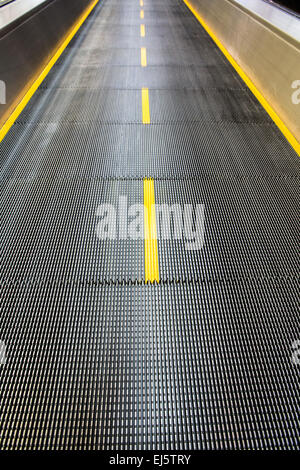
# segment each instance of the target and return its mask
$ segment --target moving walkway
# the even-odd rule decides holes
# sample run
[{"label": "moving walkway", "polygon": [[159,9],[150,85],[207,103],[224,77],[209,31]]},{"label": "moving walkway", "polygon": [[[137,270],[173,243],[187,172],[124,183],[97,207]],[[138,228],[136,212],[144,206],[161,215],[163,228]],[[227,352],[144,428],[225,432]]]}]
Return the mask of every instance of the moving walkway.
[{"label": "moving walkway", "polygon": [[[103,0],[97,4],[1,142],[2,228],[3,251],[1,272],[3,304],[0,339],[6,344],[6,361],[0,368],[1,449],[42,450],[299,449],[298,425],[299,373],[294,348],[299,338],[299,269],[298,238],[299,156],[184,2],[177,0]],[[109,204],[117,210],[121,195],[127,198],[128,206],[146,203],[147,198],[155,204],[204,206],[204,239],[202,249],[186,250],[185,239],[158,239],[147,247],[143,238],[97,238],[99,206]]]}]

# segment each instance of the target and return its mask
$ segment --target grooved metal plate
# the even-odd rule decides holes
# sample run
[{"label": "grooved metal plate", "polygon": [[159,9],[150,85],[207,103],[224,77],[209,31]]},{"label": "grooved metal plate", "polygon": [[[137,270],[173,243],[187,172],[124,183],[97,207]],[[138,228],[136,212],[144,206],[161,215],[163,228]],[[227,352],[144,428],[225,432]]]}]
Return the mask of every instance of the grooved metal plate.
[{"label": "grooved metal plate", "polygon": [[[142,47],[153,47],[157,48],[162,47],[179,47],[182,43],[183,38],[175,38],[173,36],[169,36],[164,39],[160,37],[156,37],[150,38],[147,34],[144,38],[140,37],[140,28],[137,26],[135,26],[135,35],[122,35],[124,36],[114,35],[107,36],[104,33],[100,42],[95,31],[93,38],[89,39],[89,36],[83,38],[81,44],[85,47],[93,47],[101,45],[101,47],[128,48],[134,48],[138,46]],[[184,39],[185,44],[187,45],[194,40],[186,35]],[[204,36],[203,40],[211,43],[211,40]],[[148,29],[146,25],[146,30]]]},{"label": "grooved metal plate", "polygon": [[298,370],[291,360],[291,344],[299,334],[299,323],[296,319],[296,299],[299,293],[298,285],[291,281],[246,281],[232,282],[151,286],[81,286],[65,283],[21,284],[7,285],[3,290],[3,297],[8,307],[3,317],[2,337],[8,345],[7,365],[0,369],[2,396],[0,407],[2,428],[1,449],[96,449],[123,450],[154,449],[158,450],[191,449],[274,449],[298,448]]},{"label": "grooved metal plate", "polygon": [[104,48],[100,45],[92,48],[86,47],[69,47],[68,54],[63,54],[55,64],[54,69],[58,68],[59,69],[67,62],[72,63],[73,66],[79,67],[83,67],[88,65],[97,67],[106,66],[139,66],[141,57],[140,54],[140,48],[137,47],[133,48],[127,48],[121,47],[117,49],[112,47]]},{"label": "grooved metal plate", "polygon": [[[166,204],[175,212],[170,216],[171,240],[168,236],[167,216],[163,219],[165,212],[162,206],[161,215],[157,207],[158,244],[160,265],[160,277],[162,281],[189,281],[204,280],[270,279],[299,278],[299,257],[298,244],[299,228],[298,217],[300,192],[299,187],[299,178],[227,179],[205,179],[199,180],[177,181],[158,180],[155,185],[156,191],[155,199],[157,204]],[[184,224],[184,205],[193,204],[194,224]],[[204,204],[204,219],[196,215],[196,206]],[[204,232],[203,246],[194,241]],[[175,217],[180,217],[177,221],[177,233],[173,228]],[[182,223],[182,231],[179,230],[179,219]]]},{"label": "grooved metal plate", "polygon": [[[128,15],[125,15],[124,11],[120,10],[114,14],[112,18],[110,16],[107,9],[102,10],[102,20],[101,24],[91,25],[91,29],[89,31],[93,32],[97,29],[102,32],[107,31],[114,31],[114,28],[124,28],[140,26],[142,19],[146,22],[149,27],[168,27],[173,29],[173,32],[169,31],[170,34],[177,34],[178,32],[177,27],[189,33],[193,32],[205,36],[202,31],[199,31],[197,19],[194,17],[182,18],[179,16],[175,17],[171,15],[164,14],[159,17],[156,11],[146,11],[142,8],[145,14],[144,18],[139,18],[141,9],[139,6],[138,8],[129,10]],[[158,35],[161,35],[161,31],[158,31]],[[128,29],[124,31],[128,33]]]},{"label": "grooved metal plate", "polygon": [[150,90],[149,94],[151,106],[151,123],[186,122],[203,121],[216,122],[229,121],[247,123],[261,123],[274,125],[271,119],[263,113],[257,102],[252,97],[247,90],[240,90],[230,89],[226,90],[215,88],[205,88],[201,90]]},{"label": "grooved metal plate", "polygon": [[[176,48],[158,47],[156,48],[151,45],[147,49],[147,60],[148,66],[201,66],[206,65],[213,66],[226,64],[225,60],[220,51],[213,55],[211,53],[211,43],[202,44],[201,47],[194,41],[190,46],[185,49],[181,47]],[[67,55],[63,55],[57,62],[55,67],[71,61],[73,66],[80,67],[89,65],[98,67],[105,66],[140,66],[140,47],[130,48],[116,48],[110,47],[106,48],[100,47],[95,47],[91,48],[85,47],[78,48],[70,47]]]},{"label": "grooved metal plate", "polygon": [[139,35],[140,29],[140,24],[142,23],[146,24],[146,28],[147,36],[154,37],[163,41],[167,40],[168,41],[172,39],[184,41],[185,39],[205,37],[204,38],[203,42],[207,41],[207,36],[205,31],[199,30],[196,19],[189,23],[174,22],[176,24],[163,22],[160,24],[156,24],[148,23],[147,13],[143,21],[139,18],[139,14],[135,14],[136,21],[132,24],[123,24],[107,22],[108,23],[103,22],[100,27],[98,25],[92,26],[89,30],[89,40],[93,41],[95,36],[101,43],[103,39],[113,42],[115,38],[126,37],[135,38]]},{"label": "grooved metal plate", "polygon": [[[237,89],[239,90],[245,88],[237,76],[233,75],[230,67],[226,64],[222,65],[202,67],[201,66],[179,67],[174,66],[170,67],[156,67],[150,66],[146,68],[130,66],[99,67],[90,65],[84,66],[75,66],[69,65],[62,75],[57,67],[50,72],[46,81],[42,84],[41,88],[81,88],[96,89],[101,88],[134,89],[140,89],[144,87],[158,89],[200,89],[204,88]],[[55,79],[54,74],[60,74],[59,78]]]},{"label": "grooved metal plate", "polygon": [[[141,90],[105,90],[101,89],[97,90],[81,89],[57,89],[53,90],[45,89],[38,90],[31,104],[24,111],[17,121],[25,123],[27,122],[50,123],[64,122],[73,123],[88,123],[92,122],[105,123],[140,123],[142,113]],[[38,102],[44,102],[44,108],[34,106]]]},{"label": "grooved metal plate", "polygon": [[[143,184],[141,180],[82,180],[70,179],[56,180],[35,178],[29,181],[10,181],[2,190],[1,209],[3,228],[2,232],[3,252],[4,259],[1,268],[1,274],[6,281],[15,282],[22,280],[41,282],[53,281],[59,283],[63,281],[82,282],[141,282],[144,278],[144,238],[119,240],[119,219],[128,215],[125,208],[120,207],[119,196],[125,196],[129,208],[132,204],[143,204]],[[112,234],[107,236],[103,226],[100,231],[101,236],[97,235],[97,228],[102,218],[108,215],[111,219]],[[111,205],[116,214],[108,212],[111,208],[101,209],[101,214],[97,213],[99,205]],[[141,230],[143,231],[143,215]]]},{"label": "grooved metal plate", "polygon": [[[22,123],[31,122],[47,123],[56,122],[88,122],[119,123],[140,123],[142,113],[141,90],[127,90],[65,89],[58,88],[53,90],[47,89],[39,89],[30,104],[24,111],[17,121]],[[247,90],[224,90],[207,88],[200,90],[150,90],[149,95],[151,106],[151,123],[193,122],[197,121],[218,122],[223,121],[271,125],[275,127],[273,121],[262,111],[257,102]],[[43,102],[44,107],[37,107],[36,103]]]},{"label": "grooved metal plate", "polygon": [[0,174],[4,178],[29,178],[36,177],[67,178],[80,176],[89,177],[137,177],[152,176],[158,178],[184,178],[205,177],[228,178],[272,176],[298,176],[298,157],[290,148],[282,135],[273,125],[246,123],[222,122],[218,123],[201,121],[190,123],[152,124],[147,126],[132,124],[70,123],[66,122],[56,123],[44,123],[16,124],[4,143],[6,149],[4,156],[8,156]]},{"label": "grooved metal plate", "polygon": [[[0,145],[2,267],[1,271],[3,310],[1,315],[0,338],[7,346],[6,365],[0,365],[0,415],[1,429],[0,449],[100,450],[299,449],[298,416],[298,366],[292,362],[292,343],[299,339],[299,256],[297,252],[299,181],[299,158],[181,0],[144,0],[146,38],[139,37],[139,0],[102,0],[86,21]],[[187,251],[184,240],[158,240],[160,285],[144,285],[144,240],[99,240],[97,208],[104,203],[117,207],[121,195],[127,196],[129,205],[143,202],[143,180],[145,176],[154,178],[156,203],[205,204],[204,246],[200,251]],[[142,125],[141,87],[149,87],[151,125]],[[140,47],[147,47],[147,68],[140,67]]]}]

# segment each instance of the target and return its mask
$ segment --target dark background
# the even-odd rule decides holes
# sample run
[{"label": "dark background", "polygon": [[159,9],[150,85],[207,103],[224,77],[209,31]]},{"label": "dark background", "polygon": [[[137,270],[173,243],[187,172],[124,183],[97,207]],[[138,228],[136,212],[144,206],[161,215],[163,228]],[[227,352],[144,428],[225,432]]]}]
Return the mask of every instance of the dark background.
[{"label": "dark background", "polygon": [[275,3],[289,9],[294,11],[300,14],[300,4],[299,0],[271,0],[270,3]]}]

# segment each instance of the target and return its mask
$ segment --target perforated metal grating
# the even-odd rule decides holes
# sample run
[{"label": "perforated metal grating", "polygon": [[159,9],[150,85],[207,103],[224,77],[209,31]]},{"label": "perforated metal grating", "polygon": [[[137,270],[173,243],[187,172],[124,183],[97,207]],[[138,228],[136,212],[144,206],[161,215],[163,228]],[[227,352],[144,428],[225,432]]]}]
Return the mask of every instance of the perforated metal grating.
[{"label": "perforated metal grating", "polygon": [[[7,363],[0,366],[0,449],[158,449],[278,449],[299,448],[298,419],[299,367],[292,363],[292,342],[299,339],[299,258],[297,250],[299,197],[299,158],[181,0],[144,0],[146,37],[139,37],[139,0],[103,0],[94,10],[1,144],[1,233],[2,251],[1,276],[3,305],[0,338],[7,346]],[[142,240],[102,241],[96,237],[97,207],[102,203],[117,204],[120,195],[128,195],[128,204],[143,203],[143,178],[154,177],[156,203],[205,204],[205,238],[203,250],[188,253],[182,240],[158,241],[160,285],[144,285],[144,246]],[[149,87],[151,125],[142,125],[141,87]],[[140,67],[140,47],[147,47],[147,68]]]}]

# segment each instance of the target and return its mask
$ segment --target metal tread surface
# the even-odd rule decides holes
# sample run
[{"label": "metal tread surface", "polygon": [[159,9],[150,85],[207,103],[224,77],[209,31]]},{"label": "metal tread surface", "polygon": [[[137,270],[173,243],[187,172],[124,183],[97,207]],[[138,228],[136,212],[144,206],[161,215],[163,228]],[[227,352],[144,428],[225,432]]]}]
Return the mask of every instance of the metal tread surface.
[{"label": "metal tread surface", "polygon": [[[183,89],[224,88],[239,89],[244,86],[236,76],[232,75],[232,71],[227,64],[218,66],[162,67],[154,67],[150,66],[146,69],[139,67],[115,66],[111,68],[107,67],[89,66],[71,66],[61,75],[61,79],[54,82],[54,88],[81,88],[96,89],[100,88],[117,89],[141,89],[143,86],[150,89]],[[51,77],[59,72],[56,67],[49,74],[46,81],[42,84],[41,88],[52,87]]]},{"label": "metal tread surface", "polygon": [[[5,248],[5,260],[2,264],[2,276],[6,281],[35,280],[40,282],[50,280],[55,281],[68,280],[95,282],[109,280],[120,281],[128,279],[139,282],[144,279],[143,239],[128,239],[124,240],[114,239],[99,240],[96,235],[97,225],[101,219],[97,214],[97,207],[102,204],[109,204],[118,209],[120,195],[126,196],[128,206],[135,204],[143,204],[141,180],[60,180],[43,179],[38,181],[34,180],[26,182],[11,181],[5,193],[6,207],[2,207],[3,223],[6,228],[6,235],[2,235]],[[12,215],[8,209],[12,204],[17,208]],[[33,225],[36,231],[31,234]]]},{"label": "metal tread surface", "polygon": [[74,287],[71,283],[35,286],[28,284],[10,286],[2,292],[9,307],[5,315],[2,336],[10,345],[6,372],[1,381],[3,396],[0,406],[2,428],[1,449],[102,449],[117,450],[160,449],[273,449],[296,448],[298,444],[297,426],[298,374],[290,359],[290,344],[298,330],[292,299],[298,294],[298,285],[293,282],[252,282],[241,281],[228,283],[161,286]]},{"label": "metal tread surface", "polygon": [[145,126],[137,124],[76,123],[72,122],[15,124],[14,128],[5,141],[6,150],[2,153],[5,161],[1,169],[1,178],[5,180],[20,178],[46,177],[59,178],[81,177],[138,176],[142,178],[146,176],[161,177],[192,177],[204,174],[217,177],[274,176],[299,176],[297,156],[289,147],[277,128],[273,126],[249,123],[222,122],[218,123],[201,121],[188,123],[167,123]]},{"label": "metal tread surface", "polygon": [[[218,50],[213,56],[211,53],[211,43],[202,44],[201,48],[193,41],[182,47],[167,47],[161,44],[156,49],[152,44],[147,49],[147,61],[149,66],[187,66],[220,65],[225,64],[225,59]],[[116,66],[134,66],[136,67],[140,65],[140,48],[136,46],[131,48],[126,48],[122,47],[118,48],[110,47],[104,48],[101,45],[93,47],[69,47],[68,55],[64,55],[56,62],[55,67],[59,67],[67,60],[71,60],[74,66],[84,66],[88,65],[101,67],[105,65]]]},{"label": "metal tread surface", "polygon": [[[32,102],[24,111],[16,122],[32,122],[80,122],[127,123],[131,124],[140,123],[142,113],[141,90],[87,89],[63,89],[59,88],[54,90],[40,89]],[[225,121],[271,125],[276,126],[261,110],[257,103],[246,90],[223,90],[216,88],[204,89],[198,90],[149,90],[151,105],[151,123],[194,122],[198,121],[219,122]],[[34,103],[44,101],[46,109],[36,108]],[[129,101],[133,105],[130,107],[126,106]]]},{"label": "metal tread surface", "polygon": [[[299,255],[297,251],[299,198],[299,159],[289,144],[181,0],[144,0],[146,37],[139,37],[139,0],[102,0],[79,30],[0,146],[1,208],[1,295],[4,307],[1,316],[0,338],[7,346],[6,365],[0,365],[0,449],[35,450],[110,450],[299,449],[298,416],[298,389],[299,367],[291,361],[293,342],[299,339]],[[155,178],[155,199],[158,204],[205,204],[205,237],[202,251],[186,251],[183,240],[158,240],[160,284],[145,284],[144,240],[99,240],[96,235],[99,204],[118,205],[120,195],[128,197],[128,204],[143,204],[143,177]],[[151,124],[142,125],[141,87],[149,87]],[[140,67],[140,47],[147,47],[147,68]]]},{"label": "metal tread surface", "polygon": [[[22,181],[12,180],[3,195],[6,204],[1,207],[2,221],[6,229],[2,238],[5,249],[1,272],[6,281],[60,281],[64,279],[81,282],[140,282],[144,279],[143,239],[99,240],[96,236],[96,227],[100,219],[97,215],[97,207],[101,204],[111,204],[118,209],[119,196],[126,196],[129,204],[143,204],[142,193],[142,180],[98,180],[84,179],[56,180],[43,178]],[[205,204],[205,244],[201,251],[186,251],[186,240],[164,240],[163,233],[158,230],[158,242],[160,265],[160,279],[167,282],[197,280],[263,279],[290,278],[299,279],[297,240],[298,236],[297,210],[299,206],[292,196],[299,193],[299,179],[261,180],[257,190],[257,179],[214,181],[198,180],[176,181],[156,180],[156,202],[171,205],[176,204]],[[287,211],[294,215],[289,219],[284,218]],[[16,209],[11,212],[12,205]]]}]

